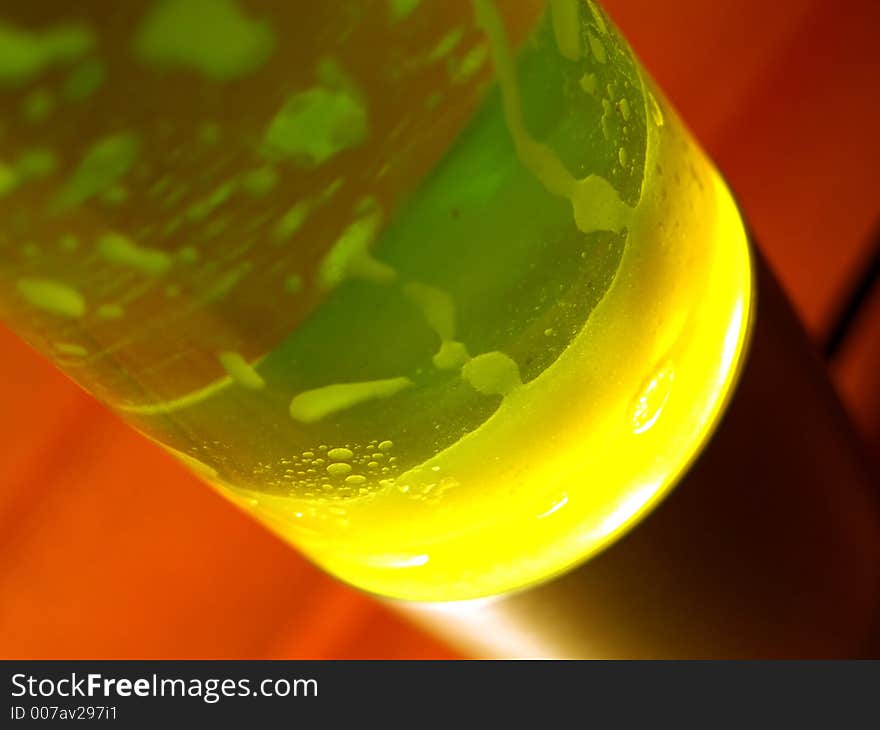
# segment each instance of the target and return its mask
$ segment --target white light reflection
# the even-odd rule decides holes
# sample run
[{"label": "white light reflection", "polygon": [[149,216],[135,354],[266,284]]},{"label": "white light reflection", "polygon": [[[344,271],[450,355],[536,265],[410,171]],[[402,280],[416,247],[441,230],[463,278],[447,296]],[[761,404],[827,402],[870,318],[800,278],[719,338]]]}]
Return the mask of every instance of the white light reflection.
[{"label": "white light reflection", "polygon": [[505,657],[515,657],[521,659],[539,659],[548,657],[548,648],[545,640],[531,636],[516,615],[508,615],[503,611],[492,611],[493,604],[503,596],[452,602],[419,604],[415,603],[395,604],[395,608],[431,631],[445,637],[451,643],[471,653],[477,646],[489,656],[497,656],[500,646]]},{"label": "white light reflection", "polygon": [[627,496],[599,525],[590,535],[591,540],[605,538],[616,532],[629,522],[652,498],[662,484],[662,479],[646,485]]},{"label": "white light reflection", "polygon": [[560,499],[553,503],[551,507],[545,511],[537,515],[537,519],[543,519],[553,514],[564,507],[568,502],[569,499],[567,494],[563,493]]},{"label": "white light reflection", "polygon": [[380,556],[373,556],[366,561],[371,567],[388,568],[410,568],[423,566],[429,562],[430,558],[429,554],[420,554],[411,556],[390,555]]},{"label": "white light reflection", "polygon": [[742,334],[743,314],[744,307],[742,299],[738,299],[730,322],[726,331],[724,338],[719,375],[719,381],[722,385],[729,376],[731,367],[735,358]]}]

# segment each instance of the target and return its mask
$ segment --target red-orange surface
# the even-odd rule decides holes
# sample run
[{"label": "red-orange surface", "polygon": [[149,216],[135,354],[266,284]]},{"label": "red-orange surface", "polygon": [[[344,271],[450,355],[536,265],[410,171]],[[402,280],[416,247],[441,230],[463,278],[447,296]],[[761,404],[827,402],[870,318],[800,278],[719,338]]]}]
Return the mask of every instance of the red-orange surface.
[{"label": "red-orange surface", "polygon": [[[418,658],[455,656],[452,651],[406,624],[373,601],[323,575],[94,402],[6,330],[0,329],[0,657],[45,657],[148,658]],[[848,285],[866,258],[869,232],[880,220],[880,95],[876,94],[880,65],[876,44],[880,5],[876,0],[846,0],[838,4],[812,0],[605,0],[604,4],[648,67],[730,180],[763,247],[815,338],[821,338]],[[873,298],[834,367],[835,380],[864,436],[880,454],[880,291]]]}]

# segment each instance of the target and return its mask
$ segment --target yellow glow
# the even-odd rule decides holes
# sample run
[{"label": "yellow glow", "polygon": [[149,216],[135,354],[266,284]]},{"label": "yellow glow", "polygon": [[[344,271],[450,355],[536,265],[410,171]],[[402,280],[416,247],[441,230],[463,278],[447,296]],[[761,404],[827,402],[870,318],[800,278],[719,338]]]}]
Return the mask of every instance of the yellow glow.
[{"label": "yellow glow", "polygon": [[[650,137],[643,200],[633,212],[627,247],[616,280],[567,350],[537,377],[510,392],[490,419],[442,452],[396,479],[397,487],[348,504],[346,519],[357,520],[357,531],[323,518],[319,529],[308,529],[308,519],[294,519],[293,511],[304,511],[298,500],[261,494],[255,510],[330,572],[370,591],[410,600],[449,601],[486,596],[521,587],[559,573],[585,559],[629,529],[659,501],[695,457],[717,421],[736,378],[746,343],[752,298],[752,271],[746,236],[735,202],[715,169],[687,139],[671,110],[664,108],[662,134],[658,125]],[[453,486],[438,499],[415,500],[411,495],[444,482]],[[419,557],[377,562],[376,555]]]},{"label": "yellow glow", "polygon": [[[549,144],[532,137],[524,119],[516,71],[500,17],[489,0],[475,0],[478,21],[492,52],[507,132],[523,170],[552,195],[565,200],[580,234],[607,232],[626,237],[623,253],[608,289],[556,358],[531,378],[522,379],[519,364],[504,351],[462,352],[461,377],[478,393],[499,397],[498,407],[476,426],[420,462],[360,493],[354,485],[344,500],[285,491],[254,491],[218,483],[243,505],[331,573],[366,590],[408,600],[449,602],[498,595],[551,577],[588,558],[633,527],[669,491],[706,442],[730,394],[741,363],[751,318],[752,274],[747,239],[738,210],[723,181],[648,81],[640,79],[647,136],[640,198],[626,203],[608,180],[586,170],[573,174]],[[299,427],[322,421],[355,405],[393,395],[415,383],[401,376],[382,380],[333,384],[294,394],[289,413]],[[378,262],[370,248],[378,218],[362,218],[366,227],[341,240],[331,256],[347,279],[356,258],[363,285],[392,287],[398,275],[376,275]],[[411,282],[402,286],[442,342],[456,337],[454,301],[441,291]],[[151,406],[152,412],[166,414],[231,386],[230,377],[181,398]],[[323,464],[320,472],[341,478],[352,469],[347,462]],[[612,61],[597,36],[590,35],[590,52]],[[383,463],[392,464],[390,440],[375,445]],[[576,38],[562,37],[562,45],[574,56]],[[559,12],[571,12],[572,3],[558,3]]]}]

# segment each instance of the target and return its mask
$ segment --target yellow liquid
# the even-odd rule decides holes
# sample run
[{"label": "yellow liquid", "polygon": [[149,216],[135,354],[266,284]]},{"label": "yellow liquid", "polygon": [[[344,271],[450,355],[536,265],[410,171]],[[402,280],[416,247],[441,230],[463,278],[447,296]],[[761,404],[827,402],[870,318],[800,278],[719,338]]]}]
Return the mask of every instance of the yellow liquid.
[{"label": "yellow liquid", "polygon": [[[644,79],[648,135],[642,196],[627,222],[626,247],[613,283],[563,353],[537,377],[505,394],[497,410],[481,425],[429,459],[396,476],[389,485],[363,499],[318,506],[299,500],[249,492],[244,504],[331,573],[367,590],[408,600],[447,601],[485,596],[522,587],[561,572],[590,556],[635,523],[665,494],[705,442],[733,385],[746,340],[751,310],[751,271],[745,231],[732,196],[717,172]],[[526,137],[518,147],[520,161],[553,189],[556,161]],[[493,46],[507,105],[517,89],[504,87],[506,54],[499,21],[489,3],[477,2]],[[507,125],[512,135],[527,135],[507,108]],[[587,193],[585,219],[589,222],[592,200]],[[508,65],[507,80],[515,84],[513,66]]]},{"label": "yellow liquid", "polygon": [[[709,435],[733,386],[747,337],[752,297],[749,253],[741,218],[723,181],[642,73],[613,26],[592,3],[556,0],[516,54],[491,0],[463,5],[468,22],[429,46],[424,60],[394,57],[404,75],[421,68],[428,85],[444,64],[451,80],[447,99],[400,94],[406,114],[378,108],[398,101],[363,69],[322,59],[316,86],[294,93],[271,115],[259,110],[275,80],[289,88],[291,37],[320,46],[321,37],[301,29],[296,9],[267,5],[265,18],[243,22],[239,6],[160,4],[140,22],[131,58],[114,46],[107,85],[93,92],[103,112],[88,119],[113,120],[56,182],[50,170],[31,183],[23,163],[0,201],[14,206],[0,238],[37,242],[10,255],[0,273],[11,281],[0,294],[4,314],[83,385],[330,572],[368,591],[409,600],[448,601],[492,595],[540,581],[584,560],[630,527],[670,489]],[[119,82],[136,73],[146,105],[178,114],[177,124],[151,131],[117,123],[113,114],[136,103]],[[426,3],[395,22],[429,33],[444,4]],[[177,31],[185,19],[228,37],[223,43],[192,44]],[[45,126],[18,130],[47,160]],[[446,151],[441,159],[407,153],[435,137]],[[88,42],[88,34],[68,32],[61,61]],[[219,85],[232,83],[249,100],[230,109]],[[202,96],[191,91],[186,73],[207,76]],[[91,10],[99,36],[106,15],[97,3]],[[209,108],[230,118],[209,125],[203,118]],[[479,94],[491,68],[498,83]],[[342,204],[349,187],[362,197]],[[382,48],[362,41],[371,58]],[[57,39],[40,51],[58,54]],[[357,48],[357,28],[345,43]]]},{"label": "yellow liquid", "polygon": [[[337,509],[344,520],[320,519],[320,534],[314,536],[302,514],[312,506],[292,499],[253,494],[247,506],[329,571],[366,590],[412,600],[458,600],[518,588],[560,572],[590,556],[632,525],[666,493],[708,437],[733,383],[747,333],[751,303],[751,274],[744,230],[734,202],[719,175],[678,130],[666,130],[652,151],[647,195],[638,208],[618,278],[574,341],[539,377],[511,393],[487,422],[426,462],[396,478],[394,487]],[[667,124],[676,124],[667,111]]]}]

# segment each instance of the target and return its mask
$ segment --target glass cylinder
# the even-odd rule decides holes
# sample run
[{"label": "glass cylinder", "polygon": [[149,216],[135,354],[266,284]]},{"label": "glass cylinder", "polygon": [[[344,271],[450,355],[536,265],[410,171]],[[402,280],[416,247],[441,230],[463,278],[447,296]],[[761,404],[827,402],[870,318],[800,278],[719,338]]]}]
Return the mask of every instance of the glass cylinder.
[{"label": "glass cylinder", "polygon": [[95,397],[340,579],[377,594],[415,601],[450,601],[495,595],[541,582],[580,563],[625,533],[662,500],[706,443],[730,396],[746,350],[753,307],[752,263],[743,223],[728,189],[598,5],[580,0],[487,0],[300,3],[189,0],[113,3],[88,0],[69,7],[34,2],[4,9],[0,31],[0,313],[11,327]]}]

